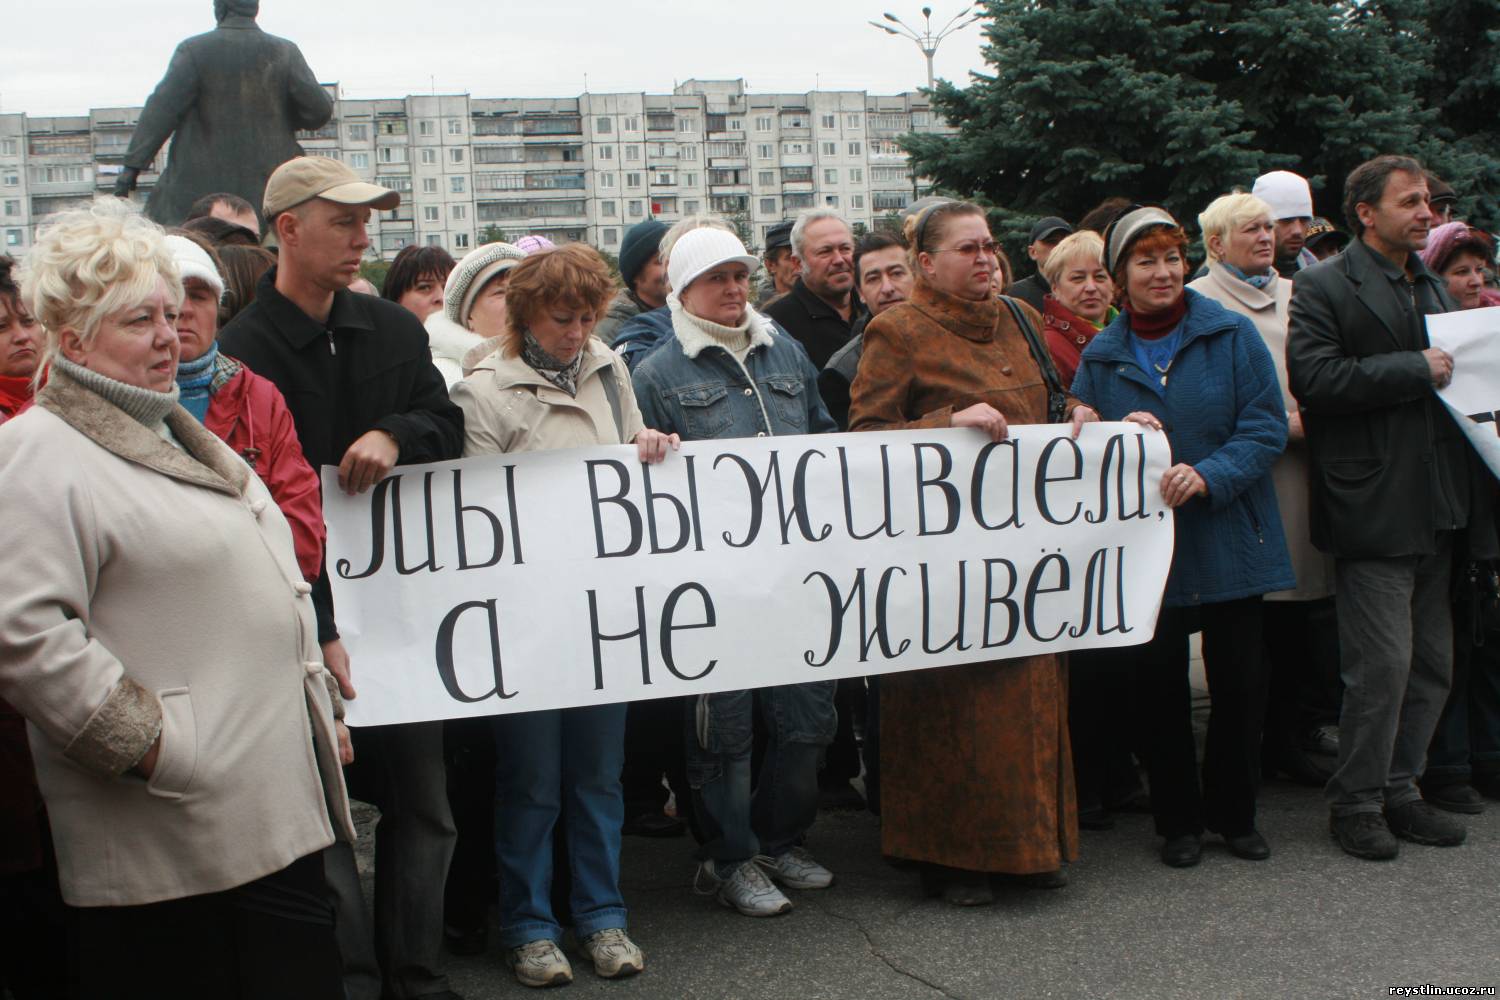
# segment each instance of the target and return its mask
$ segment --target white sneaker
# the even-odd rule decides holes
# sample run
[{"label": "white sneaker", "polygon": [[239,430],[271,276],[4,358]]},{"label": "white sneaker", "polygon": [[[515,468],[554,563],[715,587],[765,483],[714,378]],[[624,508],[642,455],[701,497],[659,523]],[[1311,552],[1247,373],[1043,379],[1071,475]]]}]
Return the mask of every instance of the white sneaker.
[{"label": "white sneaker", "polygon": [[593,963],[596,974],[604,978],[621,978],[641,972],[644,968],[644,959],[642,951],[628,936],[622,928],[607,928],[579,940],[580,947]]},{"label": "white sneaker", "polygon": [[782,885],[796,889],[825,889],[832,883],[834,876],[828,869],[817,862],[805,848],[797,846],[776,857],[757,859],[770,877]]},{"label": "white sneaker", "polygon": [[570,964],[555,942],[549,939],[537,939],[510,950],[509,962],[516,979],[524,985],[532,987],[547,987],[565,985],[572,982],[573,976]]},{"label": "white sneaker", "polygon": [[[774,886],[754,860],[743,861],[728,876],[720,876],[713,859],[703,861],[695,878],[695,889],[703,894],[714,893],[722,905],[732,908],[744,915],[755,917],[770,917],[790,911],[793,903]],[[698,887],[705,877],[710,884],[707,890]]]}]

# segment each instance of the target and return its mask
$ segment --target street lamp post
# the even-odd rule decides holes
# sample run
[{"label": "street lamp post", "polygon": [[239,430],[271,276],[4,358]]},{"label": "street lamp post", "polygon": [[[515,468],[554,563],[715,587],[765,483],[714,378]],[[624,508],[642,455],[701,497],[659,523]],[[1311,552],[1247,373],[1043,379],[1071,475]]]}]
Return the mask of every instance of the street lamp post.
[{"label": "street lamp post", "polygon": [[974,8],[970,5],[962,10],[940,29],[934,33],[931,23],[931,7],[923,7],[921,11],[924,17],[924,29],[920,33],[889,12],[883,14],[884,20],[899,27],[895,28],[872,19],[869,24],[889,34],[910,39],[915,42],[925,56],[927,68],[927,83],[929,91],[934,85],[934,56],[942,40],[949,35],[982,19],[983,14],[971,13]]}]

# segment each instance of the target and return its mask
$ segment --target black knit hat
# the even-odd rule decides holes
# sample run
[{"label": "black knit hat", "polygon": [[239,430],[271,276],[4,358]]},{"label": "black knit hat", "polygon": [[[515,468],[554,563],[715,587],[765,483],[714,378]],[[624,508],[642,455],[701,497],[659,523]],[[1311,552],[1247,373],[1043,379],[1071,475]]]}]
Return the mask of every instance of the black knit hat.
[{"label": "black knit hat", "polygon": [[658,253],[661,241],[669,227],[656,219],[648,219],[629,226],[623,237],[619,258],[621,277],[626,287],[630,288],[641,270],[653,255]]}]

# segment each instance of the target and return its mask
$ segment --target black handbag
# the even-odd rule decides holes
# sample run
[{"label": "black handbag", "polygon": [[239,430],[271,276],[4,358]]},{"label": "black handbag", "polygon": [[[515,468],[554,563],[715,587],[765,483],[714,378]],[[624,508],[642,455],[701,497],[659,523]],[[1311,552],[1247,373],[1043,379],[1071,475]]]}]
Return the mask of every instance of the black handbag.
[{"label": "black handbag", "polygon": [[1016,299],[1002,295],[998,298],[1007,307],[1026,340],[1031,354],[1040,371],[1048,392],[1048,423],[1064,423],[1067,407],[1067,396],[1054,362],[1040,332],[1021,308]]}]

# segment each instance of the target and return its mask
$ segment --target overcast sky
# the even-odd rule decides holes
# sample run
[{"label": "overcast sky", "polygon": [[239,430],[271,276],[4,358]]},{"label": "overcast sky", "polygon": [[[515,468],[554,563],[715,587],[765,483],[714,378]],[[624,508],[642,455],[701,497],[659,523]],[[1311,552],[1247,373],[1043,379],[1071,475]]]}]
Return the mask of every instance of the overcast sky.
[{"label": "overcast sky", "polygon": [[[915,43],[882,33],[865,23],[889,10],[921,30],[921,4],[904,0],[765,0],[736,4],[713,0],[653,0],[650,4],[617,0],[313,0],[262,0],[260,27],[297,42],[320,80],[339,83],[350,98],[401,97],[411,93],[469,93],[476,97],[577,96],[587,83],[589,92],[668,92],[679,80],[744,78],[752,91],[798,92],[818,88],[893,93],[925,85],[925,60]],[[212,0],[7,0],[5,53],[0,59],[0,111],[43,115],[82,114],[92,107],[140,105],[160,78],[177,41],[213,27]],[[969,70],[982,69],[980,23],[945,38],[936,60],[936,75],[967,84]],[[966,5],[959,0],[933,8],[937,28]]]}]

